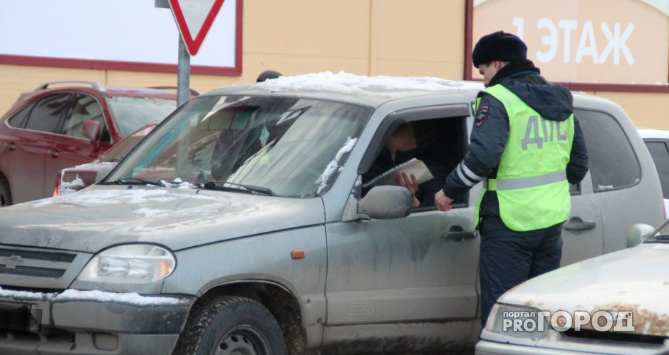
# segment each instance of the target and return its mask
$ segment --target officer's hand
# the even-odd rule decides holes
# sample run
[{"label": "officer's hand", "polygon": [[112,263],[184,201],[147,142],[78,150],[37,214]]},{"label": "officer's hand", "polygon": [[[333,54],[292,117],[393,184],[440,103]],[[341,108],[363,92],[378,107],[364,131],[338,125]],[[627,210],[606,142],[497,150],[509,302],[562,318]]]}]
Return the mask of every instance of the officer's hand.
[{"label": "officer's hand", "polygon": [[451,204],[452,204],[454,200],[446,196],[443,192],[443,190],[438,190],[440,191],[435,194],[435,204],[440,211],[447,211],[451,210],[452,206]]}]

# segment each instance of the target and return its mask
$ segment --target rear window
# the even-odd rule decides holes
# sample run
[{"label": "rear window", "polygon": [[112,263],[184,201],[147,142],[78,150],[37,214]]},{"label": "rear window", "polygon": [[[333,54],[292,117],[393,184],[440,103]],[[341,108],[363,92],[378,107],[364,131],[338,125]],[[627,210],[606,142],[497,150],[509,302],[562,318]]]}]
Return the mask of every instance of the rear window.
[{"label": "rear window", "polygon": [[34,105],[35,104],[31,104],[18,112],[8,119],[8,123],[11,127],[18,128],[22,128],[27,120],[28,116],[32,109]]},{"label": "rear window", "polygon": [[58,132],[60,122],[65,112],[67,111],[70,94],[65,93],[47,96],[39,100],[30,113],[24,128],[32,130],[53,133]]},{"label": "rear window", "polygon": [[605,113],[601,112],[582,110],[575,110],[575,114],[583,131],[589,155],[590,167],[593,183],[594,192],[601,192],[629,187],[639,183],[641,176],[641,170],[640,165],[628,138],[623,129],[615,118]]}]

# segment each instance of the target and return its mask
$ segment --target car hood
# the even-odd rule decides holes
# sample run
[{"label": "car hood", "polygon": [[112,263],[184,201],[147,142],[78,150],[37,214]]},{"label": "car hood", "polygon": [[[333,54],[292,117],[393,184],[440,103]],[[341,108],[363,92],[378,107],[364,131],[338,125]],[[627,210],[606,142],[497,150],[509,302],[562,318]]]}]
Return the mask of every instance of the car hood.
[{"label": "car hood", "polygon": [[506,304],[523,305],[545,311],[554,312],[561,310],[569,312],[576,311],[588,311],[591,315],[598,311],[631,311],[636,333],[663,336],[669,335],[669,304],[666,300],[669,296],[669,244],[642,244],[636,247],[609,254],[567,266],[525,282],[503,295],[498,302]]},{"label": "car hood", "polygon": [[1,209],[0,218],[0,244],[51,248],[95,253],[109,246],[124,243],[143,242],[160,244],[176,250],[240,237],[324,223],[324,210],[321,198],[296,199],[207,190],[199,190],[185,186],[179,188],[143,186],[103,186],[95,185],[77,193],[25,203]]}]

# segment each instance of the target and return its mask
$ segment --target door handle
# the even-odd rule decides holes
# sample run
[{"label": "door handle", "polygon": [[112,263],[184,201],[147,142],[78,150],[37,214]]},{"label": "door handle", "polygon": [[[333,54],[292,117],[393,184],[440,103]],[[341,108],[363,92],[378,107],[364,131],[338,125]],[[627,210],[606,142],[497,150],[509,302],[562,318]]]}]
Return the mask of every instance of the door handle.
[{"label": "door handle", "polygon": [[447,240],[461,241],[467,239],[475,239],[478,235],[478,230],[470,231],[466,231],[459,227],[454,227],[450,229],[452,230],[443,235],[443,238]]},{"label": "door handle", "polygon": [[564,229],[570,231],[576,231],[591,230],[595,228],[596,227],[596,223],[591,221],[584,221],[581,219],[577,217],[571,219],[566,223],[563,226]]},{"label": "door handle", "polygon": [[16,144],[14,142],[10,142],[7,146],[7,149],[10,151],[14,151],[16,148]]},{"label": "door handle", "polygon": [[61,152],[57,149],[55,149],[50,151],[50,155],[54,158],[55,158],[59,157],[60,153]]}]

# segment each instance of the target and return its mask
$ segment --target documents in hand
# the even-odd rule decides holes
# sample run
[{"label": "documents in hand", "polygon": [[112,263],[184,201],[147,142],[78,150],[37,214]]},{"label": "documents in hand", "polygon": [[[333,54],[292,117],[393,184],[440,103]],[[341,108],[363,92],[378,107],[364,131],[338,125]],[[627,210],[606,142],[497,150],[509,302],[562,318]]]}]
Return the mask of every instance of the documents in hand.
[{"label": "documents in hand", "polygon": [[396,185],[396,176],[401,173],[405,172],[410,179],[412,173],[417,179],[419,184],[432,179],[433,177],[426,165],[420,160],[414,158],[385,172],[368,182],[362,185],[364,189],[370,186],[391,185]]}]

